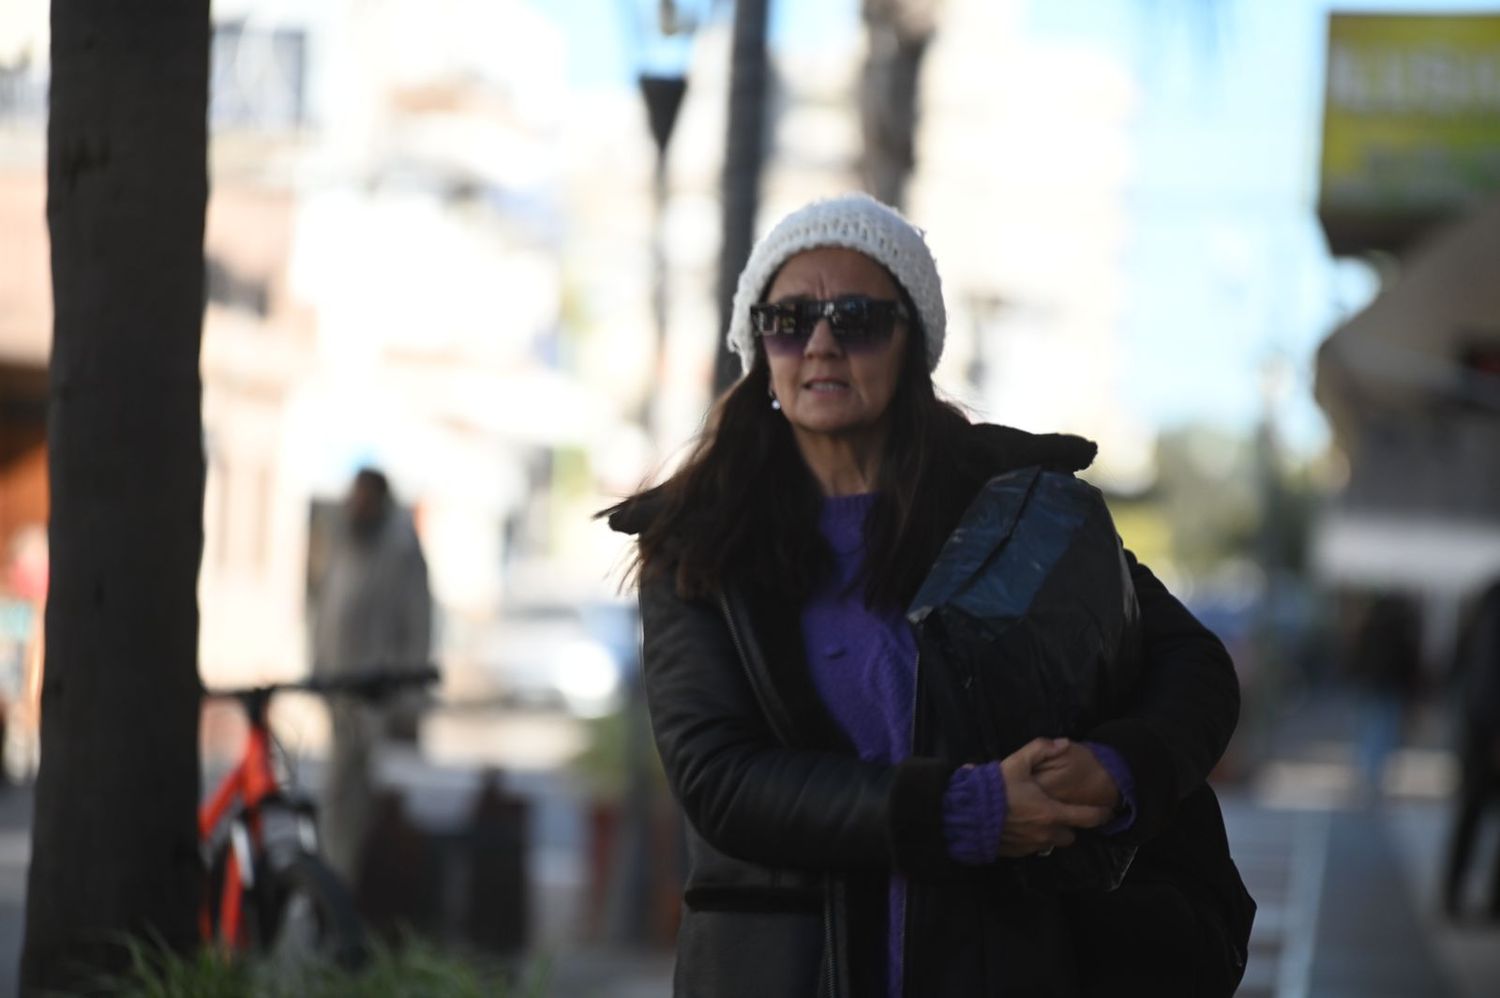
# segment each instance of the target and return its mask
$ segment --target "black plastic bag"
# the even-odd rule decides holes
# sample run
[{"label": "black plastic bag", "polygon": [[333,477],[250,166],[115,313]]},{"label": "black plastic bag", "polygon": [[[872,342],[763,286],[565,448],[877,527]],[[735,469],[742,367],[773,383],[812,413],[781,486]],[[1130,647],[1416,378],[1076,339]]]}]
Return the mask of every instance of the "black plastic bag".
[{"label": "black plastic bag", "polygon": [[[1122,546],[1101,492],[1071,475],[1029,467],[994,477],[981,489],[945,545],[907,613],[914,626],[936,636],[968,697],[985,753],[1000,760],[1035,737],[1078,737],[1118,709],[1139,675],[1139,608]],[[1029,884],[1063,889],[1111,889],[1122,880],[1135,850],[1084,831],[1073,846],[1020,864]]]}]

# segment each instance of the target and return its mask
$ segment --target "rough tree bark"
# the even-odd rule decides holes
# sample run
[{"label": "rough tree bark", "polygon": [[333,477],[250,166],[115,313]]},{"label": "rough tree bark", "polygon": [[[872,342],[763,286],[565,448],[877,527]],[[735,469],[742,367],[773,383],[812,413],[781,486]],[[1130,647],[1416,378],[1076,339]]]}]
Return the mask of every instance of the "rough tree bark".
[{"label": "rough tree bark", "polygon": [[882,201],[900,207],[904,201],[906,184],[915,164],[915,137],[918,120],[918,88],[921,64],[934,30],[940,0],[864,0],[863,13],[868,35],[868,52],[861,82],[860,101],[864,149],[860,165],[864,188]]},{"label": "rough tree bark", "polygon": [[119,965],[121,934],[150,932],[178,950],[193,947],[200,875],[194,816],[199,791],[196,581],[202,544],[203,457],[200,406],[199,353],[204,282],[202,253],[207,184],[208,0],[52,0],[48,191],[55,315],[49,410],[51,588],[47,607],[41,767],[37,784],[21,982],[24,993],[76,987],[86,974]]}]

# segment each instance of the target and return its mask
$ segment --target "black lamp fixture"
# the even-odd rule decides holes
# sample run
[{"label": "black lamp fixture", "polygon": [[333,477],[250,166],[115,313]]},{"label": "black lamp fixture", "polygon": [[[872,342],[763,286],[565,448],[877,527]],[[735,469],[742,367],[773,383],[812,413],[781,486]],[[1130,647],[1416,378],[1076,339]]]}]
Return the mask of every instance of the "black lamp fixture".
[{"label": "black lamp fixture", "polygon": [[687,72],[693,35],[697,27],[697,17],[678,0],[624,0],[630,9],[628,20],[631,29],[639,87],[646,104],[651,132],[660,158],[664,157],[687,86]]}]

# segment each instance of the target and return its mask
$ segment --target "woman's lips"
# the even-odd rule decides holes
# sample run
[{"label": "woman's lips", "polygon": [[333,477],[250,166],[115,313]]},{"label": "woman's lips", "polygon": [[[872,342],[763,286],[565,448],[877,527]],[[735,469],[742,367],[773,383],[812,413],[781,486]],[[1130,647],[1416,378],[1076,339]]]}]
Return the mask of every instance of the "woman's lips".
[{"label": "woman's lips", "polygon": [[806,382],[804,388],[816,392],[833,392],[847,390],[848,382],[836,379],[814,379]]}]

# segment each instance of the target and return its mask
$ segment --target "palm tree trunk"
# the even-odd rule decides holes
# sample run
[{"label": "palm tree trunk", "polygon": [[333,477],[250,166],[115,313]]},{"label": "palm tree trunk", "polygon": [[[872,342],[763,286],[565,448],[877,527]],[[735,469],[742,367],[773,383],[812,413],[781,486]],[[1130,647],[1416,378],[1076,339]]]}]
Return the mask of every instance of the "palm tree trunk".
[{"label": "palm tree trunk", "polygon": [[933,32],[940,0],[865,0],[862,10],[868,33],[868,51],[860,89],[861,120],[864,144],[860,167],[864,189],[888,204],[900,207],[904,201],[906,185],[915,164],[915,138],[918,121],[918,86],[922,61]]},{"label": "palm tree trunk", "polygon": [[720,318],[713,390],[716,396],[740,377],[739,358],[724,347],[722,339],[729,326],[734,290],[753,243],[755,218],[758,210],[760,179],[764,157],[768,71],[766,45],[768,0],[735,0],[727,139],[723,181],[723,238],[717,286]]},{"label": "palm tree trunk", "polygon": [[88,974],[119,966],[121,934],[150,934],[179,951],[194,946],[200,877],[195,812],[199,792],[196,582],[202,544],[203,463],[199,368],[204,279],[209,13],[208,0],[52,0],[48,188],[55,317],[49,410],[51,587],[46,616],[46,655],[42,702],[42,761],[37,785],[21,990],[76,989]]}]

